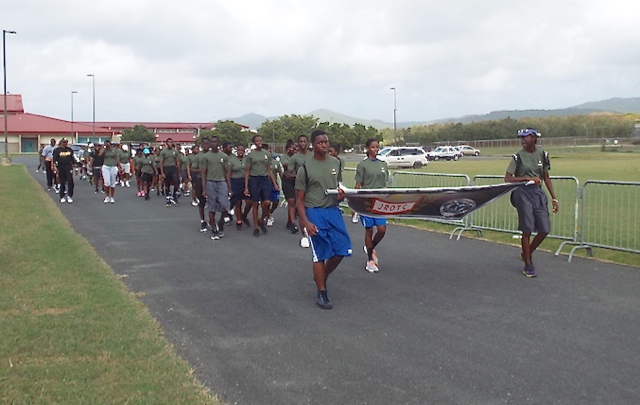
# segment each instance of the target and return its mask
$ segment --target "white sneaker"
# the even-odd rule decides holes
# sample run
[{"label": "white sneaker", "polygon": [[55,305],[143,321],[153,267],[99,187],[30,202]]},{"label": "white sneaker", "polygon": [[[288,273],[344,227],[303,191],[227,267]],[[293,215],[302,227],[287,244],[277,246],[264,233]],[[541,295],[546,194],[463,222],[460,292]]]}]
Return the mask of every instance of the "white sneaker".
[{"label": "white sneaker", "polygon": [[379,271],[378,267],[377,266],[374,262],[373,260],[371,261],[367,261],[365,268],[365,270],[371,273],[374,273]]},{"label": "white sneaker", "polygon": [[66,203],[67,201],[66,197],[63,197],[60,199],[60,203]]},{"label": "white sneaker", "polygon": [[67,203],[73,203],[73,201],[72,197],[68,196],[67,197]]},{"label": "white sneaker", "polygon": [[129,188],[130,186],[130,181],[127,180],[125,183],[126,187]]},{"label": "white sneaker", "polygon": [[351,218],[352,223],[358,223],[359,221],[359,214],[356,212],[354,212],[352,216],[352,220]]},{"label": "white sneaker", "polygon": [[109,200],[109,203],[113,204],[114,202],[115,204],[115,201],[113,197],[112,196]]},{"label": "white sneaker", "polygon": [[110,197],[105,197],[104,201],[102,202],[106,204],[110,202]]},{"label": "white sneaker", "polygon": [[310,247],[310,243],[308,238],[306,237],[302,237],[300,241],[300,246],[303,248],[308,248]]},{"label": "white sneaker", "polygon": [[192,201],[191,205],[194,206],[194,207],[199,205],[198,202],[194,201]]},{"label": "white sneaker", "polygon": [[[372,254],[372,259],[375,264],[378,265],[379,263],[377,253],[374,248]],[[363,246],[364,253],[368,255],[367,247],[365,246]]]},{"label": "white sneaker", "polygon": [[273,226],[274,222],[273,216],[272,218],[271,216],[267,218],[267,222],[266,226],[269,227]]}]

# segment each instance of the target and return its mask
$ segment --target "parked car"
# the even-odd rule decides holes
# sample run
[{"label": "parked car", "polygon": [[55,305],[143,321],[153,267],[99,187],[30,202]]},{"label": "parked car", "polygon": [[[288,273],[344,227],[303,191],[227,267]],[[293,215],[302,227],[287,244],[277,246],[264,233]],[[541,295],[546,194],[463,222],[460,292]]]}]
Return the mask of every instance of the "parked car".
[{"label": "parked car", "polygon": [[462,154],[462,155],[479,156],[481,151],[468,145],[459,145],[457,148],[459,149]]},{"label": "parked car", "polygon": [[387,163],[388,167],[408,167],[419,168],[428,164],[428,159],[427,154],[421,147],[386,147],[378,152],[377,158]]},{"label": "parked car", "polygon": [[429,160],[434,160],[436,161],[442,159],[446,159],[447,161],[452,160],[457,161],[461,156],[461,152],[456,148],[452,146],[439,146],[432,151],[428,153]]}]

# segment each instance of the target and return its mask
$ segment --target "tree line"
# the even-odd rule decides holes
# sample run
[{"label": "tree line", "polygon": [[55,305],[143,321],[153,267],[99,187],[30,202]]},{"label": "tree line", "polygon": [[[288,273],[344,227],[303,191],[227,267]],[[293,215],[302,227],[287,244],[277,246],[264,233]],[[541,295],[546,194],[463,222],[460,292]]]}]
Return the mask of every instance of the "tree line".
[{"label": "tree line", "polygon": [[[227,141],[233,144],[249,144],[253,135],[259,134],[265,143],[283,144],[290,139],[297,140],[299,135],[309,135],[314,129],[324,129],[333,143],[339,143],[344,150],[364,145],[367,139],[375,138],[387,145],[396,144],[400,145],[407,144],[431,145],[436,142],[504,139],[513,138],[518,130],[524,128],[534,128],[547,137],[627,138],[631,136],[635,121],[640,119],[640,115],[602,113],[598,114],[515,119],[509,118],[464,124],[456,123],[421,125],[397,129],[394,134],[393,129],[379,130],[371,126],[367,127],[361,124],[350,125],[339,123],[320,122],[318,118],[307,115],[285,115],[273,120],[267,120],[254,132],[244,131],[243,127],[232,121],[218,121],[213,130],[202,130],[196,140],[196,144],[205,136],[209,137],[215,135],[223,142]],[[123,131],[122,142],[136,141],[155,142],[154,133],[140,124]]]}]

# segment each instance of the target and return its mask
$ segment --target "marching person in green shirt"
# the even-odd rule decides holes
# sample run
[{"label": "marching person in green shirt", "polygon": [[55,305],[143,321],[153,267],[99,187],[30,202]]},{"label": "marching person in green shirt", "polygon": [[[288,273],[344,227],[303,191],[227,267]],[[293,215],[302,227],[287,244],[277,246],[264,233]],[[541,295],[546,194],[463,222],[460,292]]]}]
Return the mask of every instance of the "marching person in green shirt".
[{"label": "marching person in green shirt", "polygon": [[[266,221],[269,215],[273,188],[279,190],[271,165],[272,155],[267,151],[262,149],[262,137],[256,134],[252,139],[256,149],[246,155],[245,170],[245,187],[244,194],[250,197],[253,204],[252,209],[253,224],[254,228],[253,235],[256,237],[260,236],[260,230],[266,234],[267,232]],[[258,206],[261,206],[261,216],[258,220]]]},{"label": "marching person in green shirt", "polygon": [[121,169],[119,173],[120,179],[120,187],[130,187],[130,181],[131,165],[132,161],[130,152],[127,146],[122,143],[121,142],[118,146],[118,152],[120,161],[120,165]]},{"label": "marching person in green shirt", "polygon": [[[211,240],[218,240],[224,236],[224,218],[227,216],[230,209],[229,200],[229,169],[228,156],[219,150],[219,141],[217,136],[210,137],[210,150],[201,157],[200,162],[202,173],[203,196],[207,199],[206,209],[209,213],[209,223],[212,229]],[[215,213],[220,211],[221,215],[217,225],[215,219]]]},{"label": "marching person in green shirt", "polygon": [[[554,214],[559,210],[559,204],[549,175],[550,165],[547,153],[537,147],[537,138],[542,135],[534,129],[529,128],[518,131],[517,135],[520,137],[523,149],[514,155],[508,167],[504,178],[504,182],[513,182],[532,181],[536,184],[517,188],[513,191],[511,196],[513,204],[518,211],[519,229],[522,233],[521,244],[522,252],[520,256],[525,263],[523,273],[527,278],[536,278],[537,274],[532,261],[532,254],[543,241],[550,231],[550,222],[546,192],[541,187],[543,182],[552,197],[552,205]],[[537,232],[536,236],[530,241],[531,234]]]},{"label": "marching person in green shirt", "polygon": [[[305,234],[309,236],[312,256],[314,280],[317,288],[317,305],[323,309],[332,309],[332,304],[327,293],[327,280],[330,275],[337,267],[344,257],[352,255],[351,242],[342,215],[338,207],[338,202],[344,198],[344,192],[338,186],[339,161],[328,154],[329,142],[327,134],[321,130],[315,130],[311,135],[311,140],[313,147],[313,156],[307,159],[298,171],[295,182],[298,215]],[[338,189],[338,195],[326,195],[327,189]]]},{"label": "marching person in green shirt", "polygon": [[[379,142],[375,139],[371,138],[366,141],[367,158],[357,165],[355,179],[355,188],[373,189],[386,187],[389,179],[389,172],[387,163],[376,158],[379,151]],[[387,222],[386,218],[380,218],[361,215],[360,220],[365,229],[364,246],[364,250],[368,257],[365,267],[365,270],[371,273],[378,272],[378,257],[375,249],[384,237],[386,232]],[[374,237],[373,232],[374,225],[377,229]]]},{"label": "marching person in green shirt", "polygon": [[120,156],[117,150],[112,145],[111,140],[105,140],[103,148],[98,153],[104,160],[102,167],[102,174],[106,196],[103,203],[115,203],[114,196],[115,193],[116,177],[118,173],[121,169],[120,164]]},{"label": "marching person in green shirt", "polygon": [[[298,149],[296,153],[291,157],[290,162],[290,167],[296,175],[301,167],[312,154],[308,152],[308,139],[306,135],[299,135],[298,140]],[[300,246],[304,248],[309,248],[309,240],[307,236],[303,234],[300,242]],[[295,182],[295,176],[294,179]]]},{"label": "marching person in green shirt", "polygon": [[[236,229],[241,231],[243,223],[248,227],[250,226],[247,216],[252,207],[252,203],[249,197],[244,195],[244,184],[246,155],[245,154],[245,146],[239,143],[236,147],[237,156],[232,153],[229,156],[230,182],[230,190],[231,194],[230,199],[230,205],[234,212],[236,217]],[[243,200],[246,203],[243,211],[242,204]]]},{"label": "marching person in green shirt", "polygon": [[166,145],[159,154],[160,162],[160,174],[161,180],[164,180],[164,187],[167,206],[173,205],[177,205],[178,191],[180,183],[179,179],[180,175],[180,153],[174,146],[172,138],[167,138]]},{"label": "marching person in green shirt", "polygon": [[154,156],[151,152],[151,148],[145,147],[142,152],[142,156],[138,158],[137,163],[140,168],[140,179],[143,186],[143,193],[145,201],[150,199],[149,193],[150,191],[150,187],[153,182],[154,177],[157,175],[156,161]]},{"label": "marching person in green shirt", "polygon": [[297,233],[300,229],[295,224],[296,207],[295,204],[295,173],[293,169],[294,163],[293,165],[292,157],[296,152],[297,147],[293,140],[289,139],[286,144],[286,153],[280,157],[283,168],[283,172],[281,184],[284,197],[287,203],[287,221],[286,228],[293,234]]}]

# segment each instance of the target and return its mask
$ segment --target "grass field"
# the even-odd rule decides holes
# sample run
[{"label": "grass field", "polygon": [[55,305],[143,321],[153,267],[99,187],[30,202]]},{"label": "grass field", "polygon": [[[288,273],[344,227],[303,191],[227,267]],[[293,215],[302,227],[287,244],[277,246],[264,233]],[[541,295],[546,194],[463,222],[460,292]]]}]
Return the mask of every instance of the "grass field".
[{"label": "grass field", "polygon": [[0,219],[0,404],[112,404],[220,404],[195,380],[188,364],[179,358],[162,335],[159,326],[147,311],[123,285],[87,242],[73,231],[55,204],[27,174],[24,166],[0,167],[0,205],[3,209]]},{"label": "grass field", "polygon": [[[561,176],[576,177],[581,188],[587,180],[599,180],[640,182],[640,150],[614,151],[602,152],[599,147],[579,148],[566,147],[548,150],[551,158],[551,176]],[[419,170],[409,169],[391,169],[392,173],[399,171],[410,173],[418,172],[451,175],[455,174],[466,175],[471,180],[480,175],[503,177],[513,150],[501,149],[482,150],[482,155],[490,158],[465,157],[457,161],[435,161]],[[552,234],[568,236],[572,236],[575,228],[575,183],[563,180],[554,182],[557,194],[561,202],[561,212],[552,218]],[[396,177],[402,187],[449,186],[463,186],[466,178],[439,178],[435,176],[428,180],[407,174]],[[513,229],[517,227],[515,210],[509,206],[507,200],[503,198],[474,213],[474,219],[479,223],[482,210],[494,212],[494,216],[501,215],[501,221],[510,222],[503,229]],[[594,248],[594,255],[598,259],[636,266],[640,266],[640,254]],[[406,221],[401,222],[431,230],[450,233],[455,226],[429,221]],[[632,223],[617,221],[618,228],[623,227],[628,238],[638,234],[640,227],[640,217],[632,211]],[[484,238],[498,242],[514,244],[513,233],[483,231]],[[616,213],[604,209],[588,213],[590,218],[597,219],[601,223],[603,215],[617,218]],[[555,251],[563,240],[548,237],[541,249]],[[600,238],[607,240],[616,240],[616,235],[611,234],[606,223],[599,226]],[[355,168],[357,160],[348,161],[347,167]],[[581,249],[575,253],[579,256],[586,256],[586,251]],[[475,233],[465,231],[464,236],[475,237]],[[640,209],[640,200],[630,201]],[[500,180],[486,181],[480,184],[489,184],[501,181]],[[607,196],[612,202],[616,196]],[[567,247],[562,251],[566,253],[571,249]],[[345,180],[345,185],[350,186],[349,180]],[[346,174],[345,179],[350,175]]]}]

